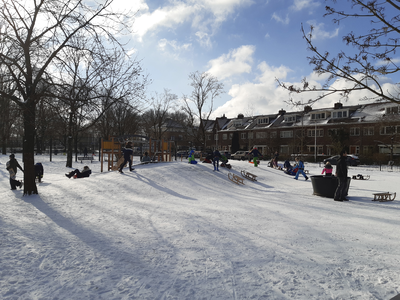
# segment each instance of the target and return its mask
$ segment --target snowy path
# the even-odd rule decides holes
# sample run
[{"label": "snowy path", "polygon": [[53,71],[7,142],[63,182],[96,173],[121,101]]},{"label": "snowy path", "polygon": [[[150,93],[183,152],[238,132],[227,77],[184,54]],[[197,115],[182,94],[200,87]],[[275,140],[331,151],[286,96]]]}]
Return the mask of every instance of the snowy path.
[{"label": "snowy path", "polygon": [[[280,171],[268,168],[263,164],[257,169],[245,162],[232,161],[234,173],[239,174],[242,168],[258,175],[258,182],[245,181],[245,186],[238,186],[228,180],[227,171],[213,172],[210,164],[189,165],[183,162],[139,166],[136,171],[122,175],[110,172],[100,173],[98,163],[92,163],[94,174],[88,179],[68,180],[64,175],[63,162],[45,162],[45,181],[39,186],[39,196],[22,197],[22,191],[10,191],[7,177],[3,169],[0,188],[2,195],[0,215],[0,299],[363,299],[388,299],[400,293],[398,267],[400,258],[398,244],[400,235],[399,202],[377,203],[371,201],[372,192],[389,190],[396,191],[398,174],[359,168],[354,171],[372,174],[370,181],[352,181],[349,202],[340,203],[312,195],[311,183],[302,179],[298,181]],[[309,164],[310,174],[320,174],[319,166]],[[3,155],[1,164],[7,160]]]}]

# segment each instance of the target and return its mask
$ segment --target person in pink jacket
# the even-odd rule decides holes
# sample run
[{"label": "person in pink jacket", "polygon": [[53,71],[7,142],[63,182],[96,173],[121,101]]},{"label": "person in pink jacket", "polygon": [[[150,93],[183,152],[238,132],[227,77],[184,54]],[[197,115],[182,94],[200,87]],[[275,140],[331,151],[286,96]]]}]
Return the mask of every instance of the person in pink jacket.
[{"label": "person in pink jacket", "polygon": [[329,162],[327,162],[324,169],[323,169],[321,174],[324,174],[325,172],[325,176],[332,176],[333,167],[332,166]]}]

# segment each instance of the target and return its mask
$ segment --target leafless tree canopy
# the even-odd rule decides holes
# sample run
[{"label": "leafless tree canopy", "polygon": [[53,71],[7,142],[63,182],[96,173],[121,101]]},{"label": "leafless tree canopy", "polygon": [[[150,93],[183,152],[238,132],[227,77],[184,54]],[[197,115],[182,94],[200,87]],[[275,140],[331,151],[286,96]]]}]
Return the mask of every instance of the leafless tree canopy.
[{"label": "leafless tree canopy", "polygon": [[120,100],[131,101],[141,98],[147,78],[142,76],[139,62],[127,55],[123,44],[116,38],[117,34],[129,33],[128,16],[111,10],[112,0],[96,1],[71,0],[0,0],[0,66],[3,71],[1,75],[4,83],[12,87],[8,90],[0,89],[0,99],[11,100],[19,106],[22,112],[24,125],[24,163],[25,167],[24,182],[24,194],[38,193],[34,180],[34,140],[36,125],[36,106],[45,99],[56,108],[58,104],[69,110],[58,112],[81,118],[82,124],[89,126],[103,115],[107,109]]},{"label": "leafless tree canopy", "polygon": [[185,104],[183,110],[188,114],[190,118],[193,122],[197,121],[200,125],[200,130],[201,134],[200,138],[203,143],[205,140],[205,129],[202,125],[203,123],[208,121],[213,111],[214,100],[223,93],[223,84],[218,81],[218,79],[209,73],[205,72],[201,73],[197,71],[190,74],[189,78],[191,82],[190,84],[193,88],[191,96],[184,96],[184,100]]},{"label": "leafless tree canopy", "polygon": [[[311,104],[323,98],[333,94],[340,94],[344,99],[348,98],[351,92],[359,90],[367,90],[369,95],[368,99],[382,100],[400,103],[400,98],[398,82],[395,92],[383,89],[378,77],[393,75],[399,71],[399,65],[395,58],[400,39],[400,6],[398,1],[350,0],[348,11],[336,10],[337,0],[326,0],[326,2],[332,2],[333,6],[326,6],[326,16],[333,17],[334,24],[339,24],[349,19],[356,19],[361,21],[368,20],[372,26],[370,30],[359,33],[351,32],[342,37],[345,45],[353,47],[339,53],[333,54],[326,50],[318,49],[313,42],[313,29],[312,25],[308,34],[302,25],[303,36],[312,54],[308,59],[317,74],[329,74],[327,81],[321,88],[311,86],[307,78],[303,78],[301,87],[286,84],[278,80],[279,85],[293,93],[318,92],[318,96],[308,100],[307,104]],[[336,89],[331,85],[337,79],[343,79],[348,87]]]}]

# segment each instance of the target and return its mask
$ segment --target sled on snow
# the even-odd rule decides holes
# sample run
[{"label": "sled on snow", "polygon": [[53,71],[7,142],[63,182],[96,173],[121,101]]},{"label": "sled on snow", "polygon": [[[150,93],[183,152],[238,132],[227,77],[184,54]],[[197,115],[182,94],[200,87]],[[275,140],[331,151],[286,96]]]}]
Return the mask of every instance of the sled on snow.
[{"label": "sled on snow", "polygon": [[255,175],[246,171],[243,170],[242,169],[241,174],[243,177],[252,181],[257,181],[257,175]]},{"label": "sled on snow", "polygon": [[230,180],[235,183],[239,185],[244,185],[244,179],[232,173],[228,173],[228,176],[229,180]]},{"label": "sled on snow", "polygon": [[394,193],[387,192],[384,192],[380,193],[374,193],[374,199],[371,201],[375,201],[384,202],[392,201],[394,200],[396,196],[396,192]]},{"label": "sled on snow", "polygon": [[368,180],[370,179],[370,175],[363,176],[362,174],[357,174],[359,175],[354,175],[353,174],[352,179],[357,180]]}]

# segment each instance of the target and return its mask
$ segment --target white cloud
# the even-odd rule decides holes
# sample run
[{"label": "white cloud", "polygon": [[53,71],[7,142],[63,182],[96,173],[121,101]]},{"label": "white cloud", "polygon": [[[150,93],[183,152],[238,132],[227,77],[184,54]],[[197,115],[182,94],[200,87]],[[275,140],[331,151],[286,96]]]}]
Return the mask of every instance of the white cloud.
[{"label": "white cloud", "polygon": [[255,46],[249,45],[244,45],[236,49],[232,50],[227,54],[224,54],[217,58],[209,62],[210,68],[208,71],[215,76],[220,80],[239,74],[244,73],[251,73],[251,65],[253,61],[253,55],[255,51]]},{"label": "white cloud", "polygon": [[280,17],[277,13],[274,12],[272,16],[272,20],[273,19],[279,23],[285,24],[285,25],[289,24],[290,20],[287,14],[285,18]]},{"label": "white cloud", "polygon": [[174,40],[161,39],[158,43],[158,48],[165,53],[166,53],[171,56],[175,59],[179,59],[182,52],[184,52],[188,51],[192,48],[192,44],[189,43],[181,44],[178,41]]},{"label": "white cloud", "polygon": [[314,8],[320,5],[320,3],[316,2],[315,2],[312,0],[294,0],[294,2],[292,6],[289,8],[295,11],[299,11],[304,9],[306,8],[310,8],[308,9]]},{"label": "white cloud", "polygon": [[306,22],[313,27],[313,32],[312,36],[314,40],[319,39],[323,39],[337,37],[339,32],[339,28],[337,28],[331,32],[328,32],[324,30],[324,23],[320,23],[318,24],[315,20],[311,20]]},{"label": "white cloud", "polygon": [[288,109],[289,107],[284,101],[289,99],[288,93],[285,89],[277,88],[275,78],[286,78],[287,74],[292,70],[284,66],[276,67],[270,67],[267,63],[263,62],[257,66],[260,73],[254,83],[250,82],[232,85],[228,93],[232,98],[223,105],[217,108],[214,113],[215,116],[219,116],[224,114],[228,117],[235,117],[240,113],[244,114],[249,111],[249,107],[254,115],[269,114],[277,113],[281,108]]},{"label": "white cloud", "polygon": [[134,36],[136,36],[140,42],[143,38],[149,31],[154,31],[161,27],[173,28],[175,26],[183,23],[189,20],[191,16],[196,10],[196,6],[189,6],[183,3],[176,4],[178,5],[158,9],[151,13],[148,12],[140,14],[136,19],[133,28],[135,32]]},{"label": "white cloud", "polygon": [[[323,93],[320,91],[306,92],[298,94],[294,93],[290,94],[286,89],[279,87],[275,79],[277,78],[288,86],[292,85],[298,87],[302,86],[301,80],[290,82],[286,79],[288,75],[292,70],[286,66],[274,67],[263,62],[258,65],[259,74],[252,82],[248,82],[241,84],[235,84],[230,87],[228,94],[231,98],[226,103],[219,107],[214,111],[213,116],[220,116],[224,114],[229,118],[235,117],[240,113],[246,114],[250,109],[254,115],[271,114],[277,114],[279,110],[283,108],[287,111],[293,111],[302,110],[302,108],[293,106],[285,103],[290,99],[306,104],[309,99],[314,99]],[[341,102],[345,105],[357,105],[369,102],[360,100],[372,96],[372,94],[366,90],[352,92],[348,100],[344,100],[339,93],[324,98],[313,105],[313,108],[322,108],[333,107],[335,103]],[[328,75],[319,76],[314,72],[306,76],[310,87],[321,88],[328,76]],[[396,86],[389,78],[382,77],[379,80],[384,90],[392,94],[396,93]],[[336,89],[351,87],[351,83],[341,80],[337,80],[330,85]],[[370,87],[377,89],[376,85]]]},{"label": "white cloud", "polygon": [[212,46],[211,40],[209,34],[205,32],[199,31],[195,34],[200,45],[201,45],[205,48],[211,48]]},{"label": "white cloud", "polygon": [[[161,7],[150,13],[148,6],[142,6],[142,10],[138,12],[133,28],[135,32],[134,36],[141,42],[144,36],[150,32],[153,32],[162,28],[174,28],[185,23],[190,23],[192,28],[196,29],[196,35],[201,32],[201,39],[202,45],[209,46],[204,34],[212,35],[214,31],[218,28],[220,24],[226,20],[228,16],[235,12],[236,9],[254,3],[250,0],[203,0],[201,1],[191,0],[185,1],[172,1],[168,6]],[[210,13],[212,16],[210,19]]]}]

